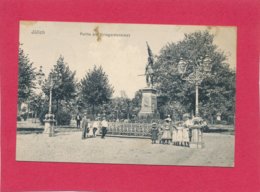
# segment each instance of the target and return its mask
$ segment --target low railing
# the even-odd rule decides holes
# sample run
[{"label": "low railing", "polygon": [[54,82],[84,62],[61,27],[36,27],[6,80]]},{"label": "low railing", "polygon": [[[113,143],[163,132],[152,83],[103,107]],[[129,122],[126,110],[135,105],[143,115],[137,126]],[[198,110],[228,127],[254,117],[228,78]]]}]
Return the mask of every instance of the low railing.
[{"label": "low railing", "polygon": [[117,122],[109,122],[109,125],[107,131],[107,135],[115,136],[130,137],[151,138],[150,137],[151,124],[145,123],[135,123]]},{"label": "low railing", "polygon": [[[151,129],[152,125],[148,123],[135,123],[117,122],[109,122],[109,125],[107,129],[107,135],[111,136],[122,137],[131,137],[146,138],[150,138],[151,136]],[[190,126],[190,130],[189,147],[192,148],[203,148],[203,146],[204,146],[201,126],[195,125],[191,127]],[[181,143],[182,145],[183,138],[179,138]],[[157,126],[161,127],[160,125]]]}]

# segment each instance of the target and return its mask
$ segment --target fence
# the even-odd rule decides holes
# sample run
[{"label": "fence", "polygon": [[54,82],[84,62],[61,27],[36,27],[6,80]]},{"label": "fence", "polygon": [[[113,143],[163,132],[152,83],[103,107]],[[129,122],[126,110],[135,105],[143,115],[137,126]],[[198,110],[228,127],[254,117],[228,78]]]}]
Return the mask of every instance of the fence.
[{"label": "fence", "polygon": [[117,122],[109,122],[109,125],[107,130],[107,134],[112,136],[133,137],[146,138],[150,138],[150,136],[151,124],[147,123],[135,123]]},{"label": "fence", "polygon": [[[117,122],[109,122],[109,125],[107,129],[107,134],[111,136],[124,137],[129,137],[146,138],[150,138],[151,134],[150,132],[152,127],[151,123],[135,123]],[[192,148],[203,148],[204,146],[203,140],[202,137],[202,131],[201,126],[194,126],[190,128],[191,133],[191,137],[189,143],[189,147]],[[181,144],[183,138],[181,138]]]}]

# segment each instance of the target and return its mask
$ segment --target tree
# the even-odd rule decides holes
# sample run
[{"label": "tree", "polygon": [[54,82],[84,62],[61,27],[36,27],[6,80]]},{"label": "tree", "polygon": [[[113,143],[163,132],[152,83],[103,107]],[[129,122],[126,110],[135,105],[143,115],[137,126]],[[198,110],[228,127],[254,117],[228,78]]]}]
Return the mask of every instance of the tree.
[{"label": "tree", "polygon": [[132,110],[132,114],[137,117],[139,112],[140,112],[141,108],[142,96],[142,92],[143,91],[139,90],[137,92],[136,90],[135,97],[131,100]]},{"label": "tree", "polygon": [[91,106],[93,116],[95,113],[95,107],[97,107],[104,104],[109,102],[111,98],[114,91],[112,85],[109,84],[108,76],[106,74],[101,66],[100,67],[94,66],[93,70],[89,70],[83,79],[81,80],[80,85],[81,89],[82,101],[86,103],[87,105]]},{"label": "tree", "polygon": [[61,107],[62,102],[65,103],[69,104],[69,101],[75,97],[76,95],[76,87],[75,72],[72,72],[69,67],[65,62],[63,56],[60,56],[56,64],[52,70],[51,71],[48,78],[50,80],[43,85],[43,90],[46,95],[49,95],[50,87],[50,82],[52,78],[53,83],[52,96],[54,102],[55,100],[56,104],[56,111],[57,113],[60,105]]},{"label": "tree", "polygon": [[[207,31],[199,31],[189,34],[185,34],[184,39],[176,43],[170,43],[161,49],[160,54],[157,58],[154,66],[156,71],[155,76],[155,81],[157,89],[165,96],[167,97],[167,101],[165,105],[174,105],[170,108],[178,109],[176,113],[195,111],[195,85],[187,81],[195,72],[201,75],[202,83],[201,81],[199,93],[200,106],[203,106],[200,111],[202,115],[206,115],[205,113],[207,108],[207,113],[216,113],[216,111],[225,111],[229,113],[234,113],[235,81],[235,72],[231,70],[226,62],[227,58],[223,51],[219,50],[217,46],[213,44],[214,36]],[[207,73],[206,69],[211,69],[211,71]],[[185,70],[185,74],[181,73]],[[209,107],[214,105],[214,107]]]},{"label": "tree", "polygon": [[[224,120],[229,121],[229,118],[232,117],[232,121],[234,120],[232,116],[234,116],[235,108],[235,71],[233,70],[228,70],[228,64],[224,64],[220,67],[211,69],[213,70],[212,75],[203,82],[201,86],[204,88],[201,91],[201,97],[202,95],[201,104],[201,114],[209,119],[212,119],[217,113],[221,113],[222,116]],[[230,122],[228,123],[232,123],[234,122]]]},{"label": "tree", "polygon": [[28,55],[26,55],[21,47],[19,47],[19,52],[18,65],[19,69],[18,84],[18,99],[19,103],[26,101],[29,97],[32,92],[32,90],[35,86],[34,79],[35,81],[35,68],[33,68],[33,64],[28,57]]}]

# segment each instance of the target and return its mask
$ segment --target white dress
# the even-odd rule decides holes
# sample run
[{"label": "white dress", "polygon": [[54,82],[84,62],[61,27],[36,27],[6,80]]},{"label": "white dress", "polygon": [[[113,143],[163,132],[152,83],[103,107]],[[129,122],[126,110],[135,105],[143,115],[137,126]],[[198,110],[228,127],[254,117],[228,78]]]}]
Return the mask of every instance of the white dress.
[{"label": "white dress", "polygon": [[183,141],[185,142],[189,142],[189,128],[184,128],[183,131]]},{"label": "white dress", "polygon": [[178,142],[182,142],[183,140],[183,128],[185,127],[178,127],[177,130],[177,140]]},{"label": "white dress", "polygon": [[172,142],[176,142],[177,140],[177,129],[175,128],[173,128],[172,135]]},{"label": "white dress", "polygon": [[166,125],[164,129],[163,134],[161,139],[171,140],[172,138],[170,130],[169,125]]}]

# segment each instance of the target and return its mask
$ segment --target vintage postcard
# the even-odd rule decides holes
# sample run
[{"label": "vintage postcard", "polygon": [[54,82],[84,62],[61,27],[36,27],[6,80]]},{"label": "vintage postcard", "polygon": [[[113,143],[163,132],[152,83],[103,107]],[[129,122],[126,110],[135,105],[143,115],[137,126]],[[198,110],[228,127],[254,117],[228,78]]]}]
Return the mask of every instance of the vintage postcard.
[{"label": "vintage postcard", "polygon": [[237,32],[236,27],[230,26],[153,25],[149,24],[119,24],[64,22],[20,21],[19,42],[19,59],[16,154],[16,161],[61,162],[163,165],[208,166],[234,167],[235,129],[236,64]]}]

